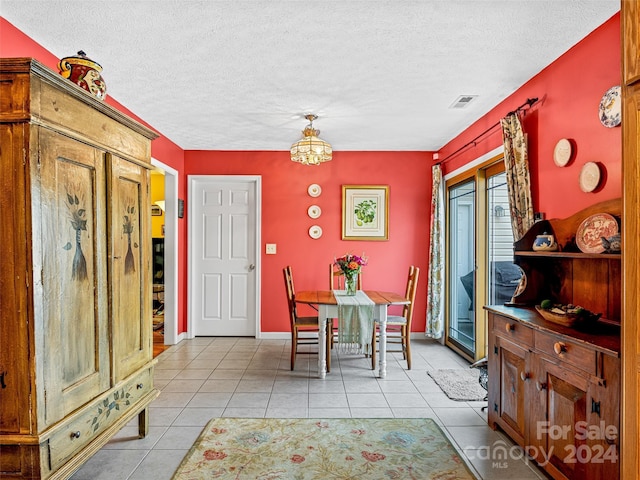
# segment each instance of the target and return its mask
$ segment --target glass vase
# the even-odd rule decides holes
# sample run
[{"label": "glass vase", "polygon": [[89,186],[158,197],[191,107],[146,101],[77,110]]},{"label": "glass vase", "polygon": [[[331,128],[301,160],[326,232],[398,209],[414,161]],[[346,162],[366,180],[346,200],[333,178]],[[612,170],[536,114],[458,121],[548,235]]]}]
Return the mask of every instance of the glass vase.
[{"label": "glass vase", "polygon": [[346,295],[352,296],[356,296],[357,282],[357,275],[345,275],[345,285]]}]

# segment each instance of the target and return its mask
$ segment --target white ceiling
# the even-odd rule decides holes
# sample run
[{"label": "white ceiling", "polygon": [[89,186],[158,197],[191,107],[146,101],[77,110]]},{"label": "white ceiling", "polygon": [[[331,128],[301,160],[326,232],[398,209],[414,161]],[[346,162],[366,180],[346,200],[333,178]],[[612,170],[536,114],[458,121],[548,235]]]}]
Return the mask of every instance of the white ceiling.
[{"label": "white ceiling", "polygon": [[[59,58],[74,55],[80,50],[102,65],[107,93],[185,150],[287,150],[307,123],[303,113],[311,112],[320,116],[314,125],[336,151],[437,150],[617,12],[621,0],[320,0],[313,2],[298,0],[105,0],[98,2],[67,0],[1,0],[0,15]],[[459,95],[479,95],[466,109],[449,108]]]}]

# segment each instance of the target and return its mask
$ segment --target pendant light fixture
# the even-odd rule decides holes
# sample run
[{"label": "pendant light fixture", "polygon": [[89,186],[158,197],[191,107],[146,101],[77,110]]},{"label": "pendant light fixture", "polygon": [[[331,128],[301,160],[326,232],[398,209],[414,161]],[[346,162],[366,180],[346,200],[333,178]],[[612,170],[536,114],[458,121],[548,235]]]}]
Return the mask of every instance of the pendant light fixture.
[{"label": "pendant light fixture", "polygon": [[290,157],[292,161],[307,165],[317,165],[332,160],[332,148],[330,144],[318,137],[320,131],[313,128],[313,121],[317,119],[317,116],[313,114],[306,114],[305,117],[310,122],[302,132],[303,138],[293,144],[290,150]]}]

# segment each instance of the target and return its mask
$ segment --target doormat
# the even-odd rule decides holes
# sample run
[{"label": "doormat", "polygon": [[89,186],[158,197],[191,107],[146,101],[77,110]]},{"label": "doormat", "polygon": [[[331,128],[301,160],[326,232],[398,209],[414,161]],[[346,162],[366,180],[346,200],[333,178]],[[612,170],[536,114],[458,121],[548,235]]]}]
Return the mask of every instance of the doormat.
[{"label": "doormat", "polygon": [[316,480],[337,479],[365,479],[369,480],[408,479],[474,479],[461,457],[442,431],[432,419],[336,419],[216,418],[211,420],[189,451],[173,476],[173,480],[233,479],[237,480],[276,479]]},{"label": "doormat", "polygon": [[460,401],[480,401],[486,399],[487,391],[483,389],[479,383],[480,372],[476,369],[441,369],[427,372],[428,374],[448,397],[453,400]]}]

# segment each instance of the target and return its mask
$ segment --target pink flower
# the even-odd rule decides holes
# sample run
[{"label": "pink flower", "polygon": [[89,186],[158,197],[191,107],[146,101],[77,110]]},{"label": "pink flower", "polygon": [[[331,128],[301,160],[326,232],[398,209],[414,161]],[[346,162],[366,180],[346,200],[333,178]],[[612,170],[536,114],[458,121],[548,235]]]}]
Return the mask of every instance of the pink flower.
[{"label": "pink flower", "polygon": [[345,456],[345,460],[349,461],[353,461],[354,459],[355,458],[351,456],[347,456],[346,458]]},{"label": "pink flower", "polygon": [[211,430],[212,433],[219,434],[223,434],[227,432],[227,429],[214,427]]},{"label": "pink flower", "polygon": [[355,429],[350,432],[357,435],[363,435],[367,432],[365,430],[361,429]]},{"label": "pink flower", "polygon": [[298,455],[296,454],[291,457],[291,461],[294,463],[299,464],[303,463],[306,459],[304,456]]},{"label": "pink flower", "polygon": [[228,456],[224,452],[213,450],[206,450],[203,455],[206,461],[207,460],[222,460]]},{"label": "pink flower", "polygon": [[378,453],[363,451],[361,453],[364,458],[369,461],[374,462],[382,460],[383,460],[387,457],[385,455]]}]

